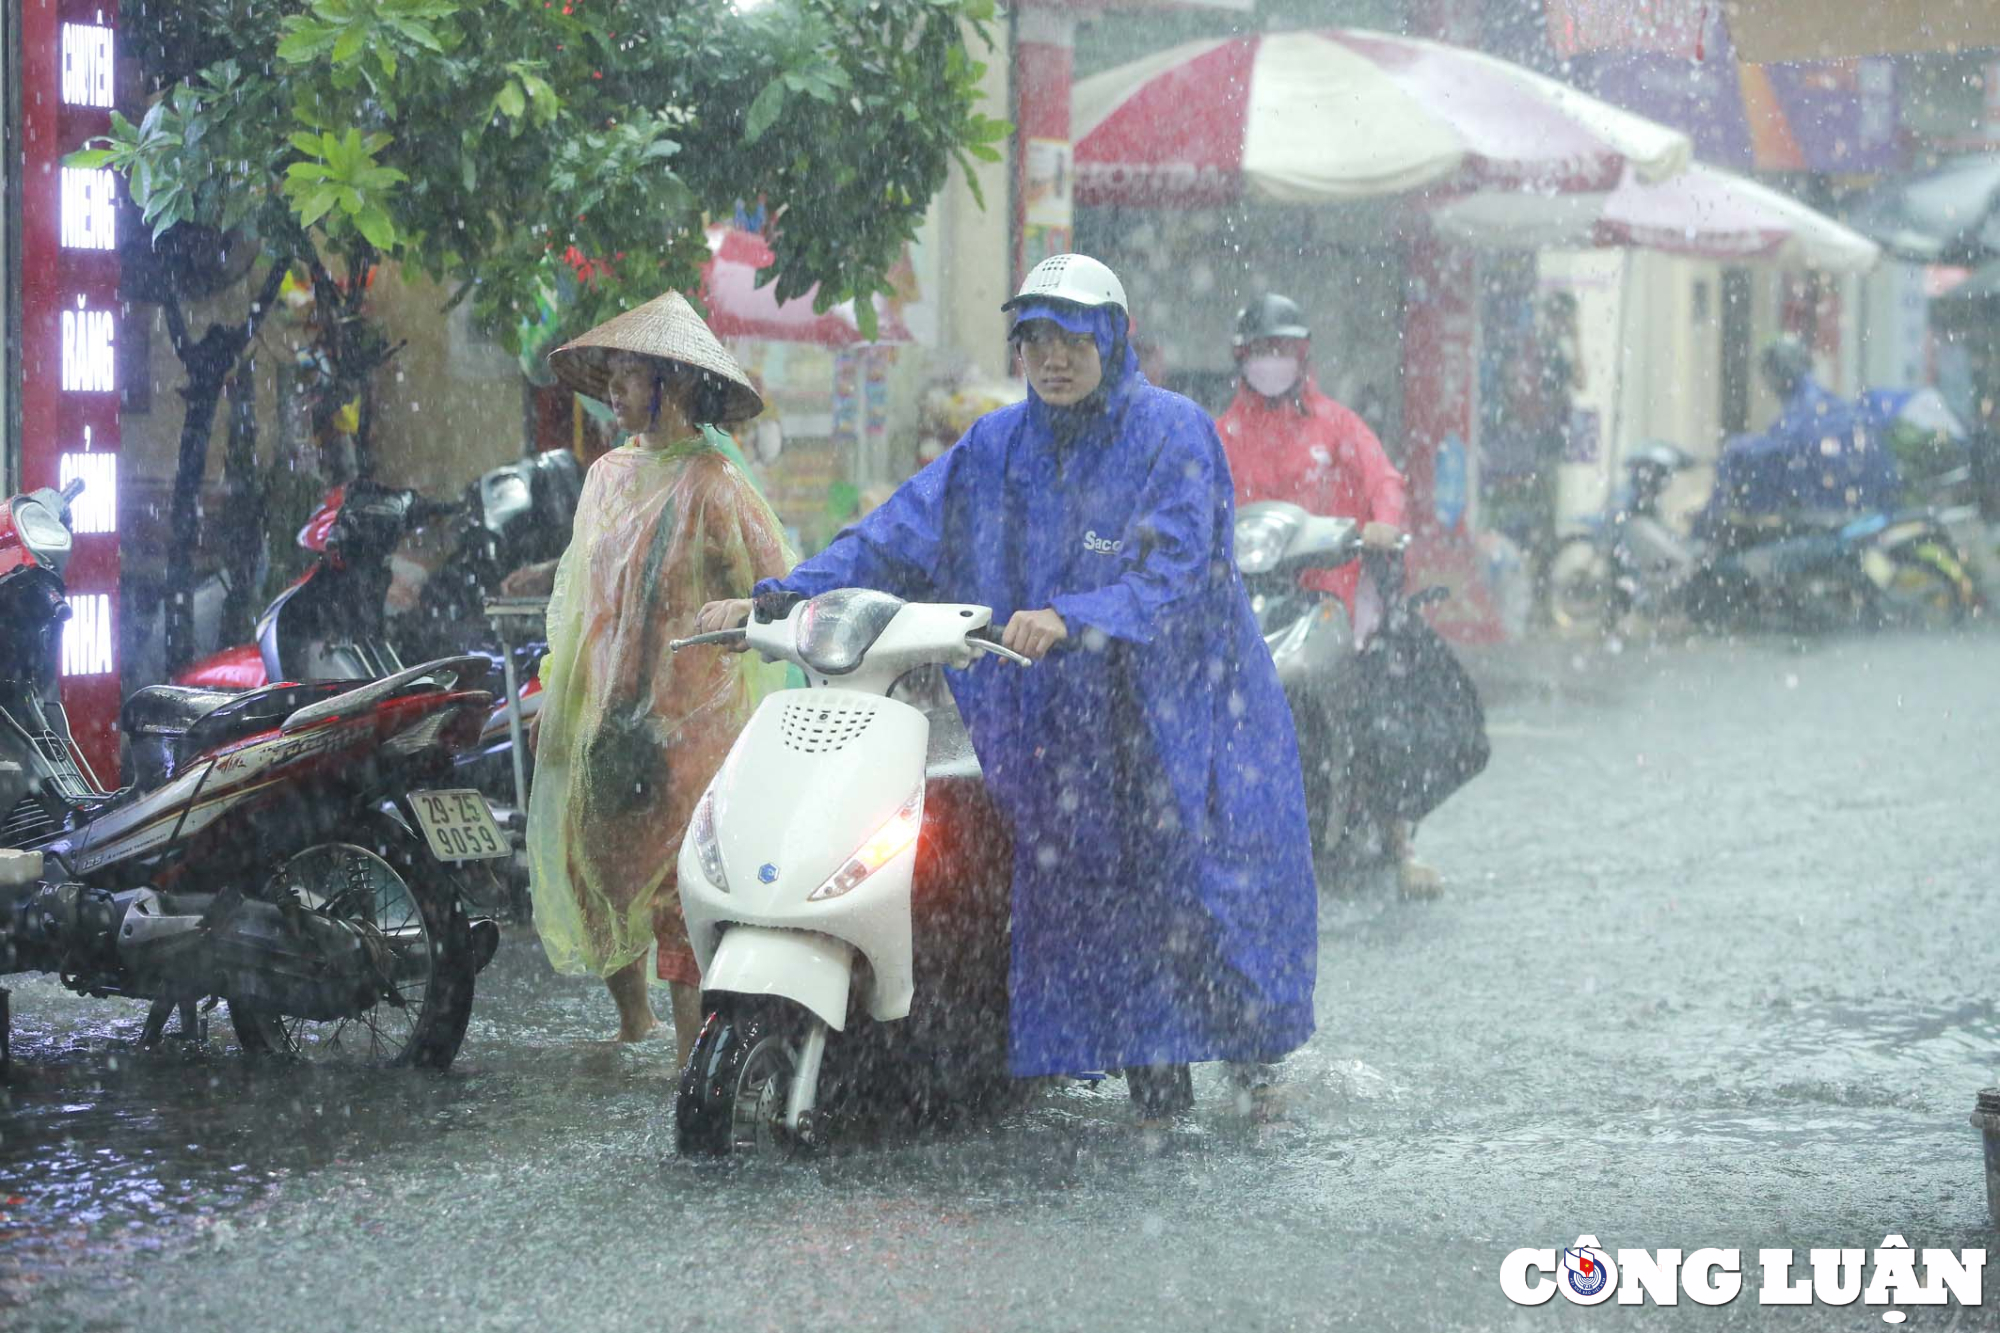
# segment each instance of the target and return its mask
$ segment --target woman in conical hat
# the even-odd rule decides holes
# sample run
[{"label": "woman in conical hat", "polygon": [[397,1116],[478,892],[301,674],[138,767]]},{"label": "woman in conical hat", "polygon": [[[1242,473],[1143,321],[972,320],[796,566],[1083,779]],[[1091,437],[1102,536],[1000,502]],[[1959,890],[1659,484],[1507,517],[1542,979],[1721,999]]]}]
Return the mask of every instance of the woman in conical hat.
[{"label": "woman in conical hat", "polygon": [[671,984],[675,1029],[684,1059],[699,1028],[699,975],[688,943],[674,876],[678,851],[693,809],[760,697],[784,678],[753,657],[710,649],[671,654],[669,641],[691,635],[701,605],[758,579],[781,576],[793,563],[777,519],[751,482],[736,446],[717,426],[757,416],[764,405],[747,377],[682,296],[672,292],[606,322],[550,354],[551,369],[570,388],[606,402],[632,439],[589,467],[570,544],[558,567],[548,615],[549,642],[528,836],[536,925],[557,971],[602,975],[619,1009],[619,1041],[639,1041],[658,1026],[646,996],[645,953],[657,942],[657,976]]}]

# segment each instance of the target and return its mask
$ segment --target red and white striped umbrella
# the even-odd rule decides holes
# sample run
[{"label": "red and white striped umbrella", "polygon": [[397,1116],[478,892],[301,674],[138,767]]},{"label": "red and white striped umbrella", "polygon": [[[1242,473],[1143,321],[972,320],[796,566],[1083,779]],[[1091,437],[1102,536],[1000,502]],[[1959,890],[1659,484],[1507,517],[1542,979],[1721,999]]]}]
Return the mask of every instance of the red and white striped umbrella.
[{"label": "red and white striped umbrella", "polygon": [[1078,82],[1072,100],[1078,202],[1089,204],[1207,206],[1247,197],[1294,204],[1375,198],[1426,189],[1601,193],[1615,188],[1628,165],[1646,182],[1680,171],[1692,154],[1688,137],[1509,62],[1468,49],[1383,33],[1346,29],[1282,33],[1188,44]]}]

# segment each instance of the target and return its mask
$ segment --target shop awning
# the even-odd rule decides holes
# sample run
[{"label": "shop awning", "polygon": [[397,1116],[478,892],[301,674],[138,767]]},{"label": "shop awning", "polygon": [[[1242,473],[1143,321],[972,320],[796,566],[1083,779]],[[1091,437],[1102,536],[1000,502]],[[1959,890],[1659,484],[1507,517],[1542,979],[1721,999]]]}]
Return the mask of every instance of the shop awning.
[{"label": "shop awning", "polygon": [[1072,96],[1078,203],[1200,207],[1248,197],[1295,204],[1375,198],[1422,190],[1609,191],[1629,169],[1649,182],[1674,174],[1692,155],[1689,137],[1517,65],[1465,48],[1375,32],[1345,29],[1282,33],[1188,44],[1079,81]]},{"label": "shop awning", "polygon": [[1880,248],[1858,233],[1784,193],[1716,168],[1698,164],[1667,180],[1649,184],[1630,175],[1605,196],[1549,197],[1517,193],[1487,192],[1443,203],[1431,209],[1432,222],[1446,235],[1475,244],[1523,249],[1633,247],[1731,263],[1757,262],[1838,272],[1863,272],[1878,261]]},{"label": "shop awning", "polygon": [[1882,184],[1863,195],[1849,210],[1849,222],[1900,257],[1916,263],[1940,263],[1973,266],[2000,255],[2000,150],[1951,159],[1933,170]]}]

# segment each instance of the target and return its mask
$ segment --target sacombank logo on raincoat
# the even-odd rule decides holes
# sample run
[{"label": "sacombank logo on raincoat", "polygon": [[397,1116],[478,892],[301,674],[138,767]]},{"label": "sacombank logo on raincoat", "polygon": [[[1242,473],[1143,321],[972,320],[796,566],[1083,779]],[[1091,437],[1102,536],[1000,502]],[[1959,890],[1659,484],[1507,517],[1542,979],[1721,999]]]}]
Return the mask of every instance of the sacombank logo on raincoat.
[{"label": "sacombank logo on raincoat", "polygon": [[1084,534],[1083,543],[1086,550],[1101,555],[1112,555],[1122,551],[1123,541],[1099,537],[1093,529]]}]

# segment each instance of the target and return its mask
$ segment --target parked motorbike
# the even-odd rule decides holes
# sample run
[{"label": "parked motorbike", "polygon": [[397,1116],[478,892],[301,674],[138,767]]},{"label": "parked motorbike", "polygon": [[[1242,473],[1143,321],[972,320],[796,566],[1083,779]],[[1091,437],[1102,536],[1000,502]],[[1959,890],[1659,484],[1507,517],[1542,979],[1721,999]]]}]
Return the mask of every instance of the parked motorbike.
[{"label": "parked motorbike", "polygon": [[13,497],[0,516],[0,848],[18,849],[0,865],[0,972],[53,971],[75,992],[152,1000],[144,1040],[157,1041],[177,1009],[183,1035],[199,1035],[198,1003],[224,1001],[241,1045],[250,1052],[445,1068],[465,1035],[476,975],[498,944],[497,926],[467,918],[453,864],[505,853],[498,829],[476,793],[435,789],[492,709],[480,658],[436,660],[355,688],[339,683],[284,684],[240,693],[160,686],[139,690],[124,703],[120,726],[132,742],[133,784],[105,792],[80,760],[59,697],[57,663],[67,606],[63,574],[71,549],[68,508],[82,484],[66,487]]},{"label": "parked motorbike", "polygon": [[743,640],[766,658],[801,667],[808,687],[774,693],[756,711],[693,815],[677,864],[681,897],[709,1014],[682,1074],[677,1097],[677,1144],[684,1154],[719,1155],[819,1143],[850,1119],[869,1120],[886,1106],[919,1118],[942,1109],[987,1107],[1020,1091],[1006,1067],[1010,842],[984,791],[962,724],[940,685],[910,702],[908,691],[935,665],[965,667],[983,653],[1029,664],[999,643],[988,607],[908,603],[878,592],[844,588],[809,600],[761,599],[747,627],[678,640],[673,649]]},{"label": "parked motorbike", "polygon": [[1678,614],[1699,625],[1726,628],[1784,628],[1808,632],[1846,627],[1945,627],[1960,622],[1981,602],[1951,527],[1958,505],[1932,504],[1887,514],[1804,513],[1731,517],[1706,540],[1682,535],[1659,512],[1660,495],[1675,475],[1695,465],[1691,456],[1669,444],[1653,443],[1638,450],[1626,462],[1627,480],[1605,513],[1590,520],[1588,532],[1562,542],[1551,563],[1551,619],[1560,627],[1609,632],[1633,613],[1652,619]]},{"label": "parked motorbike", "polygon": [[[411,661],[472,651],[514,681],[515,717],[503,697],[492,709],[475,742],[459,752],[460,783],[485,793],[504,827],[518,834],[525,827],[526,756],[517,782],[512,730],[534,720],[542,700],[535,668],[546,647],[539,639],[498,636],[487,619],[486,605],[512,570],[559,556],[567,543],[581,486],[581,468],[573,454],[554,450],[492,469],[472,483],[456,505],[428,501],[412,490],[386,488],[365,479],[336,489],[300,532],[299,542],[320,556],[259,618],[255,643],[228,648],[178,674],[175,683],[199,687],[247,688],[273,681],[365,680],[395,673]],[[416,531],[442,524],[444,559],[412,589],[404,589],[413,606],[398,616],[388,612],[397,556]],[[492,906],[527,915],[526,861],[517,836],[514,855]]]}]

